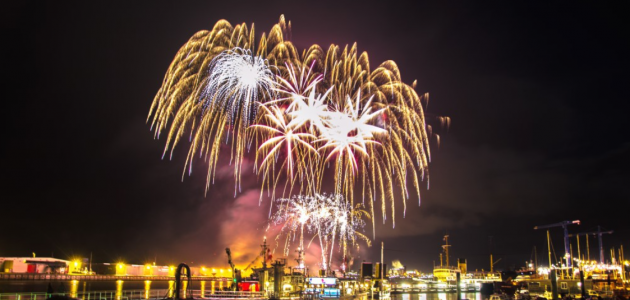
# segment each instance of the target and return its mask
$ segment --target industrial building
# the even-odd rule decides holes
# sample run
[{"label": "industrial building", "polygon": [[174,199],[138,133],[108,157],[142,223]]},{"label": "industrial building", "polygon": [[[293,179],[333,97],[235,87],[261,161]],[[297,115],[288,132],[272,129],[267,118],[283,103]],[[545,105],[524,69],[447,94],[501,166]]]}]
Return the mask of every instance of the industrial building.
[{"label": "industrial building", "polygon": [[71,262],[71,261],[47,257],[0,257],[0,272],[9,273],[41,273],[64,274],[80,270],[81,264],[80,262]]}]

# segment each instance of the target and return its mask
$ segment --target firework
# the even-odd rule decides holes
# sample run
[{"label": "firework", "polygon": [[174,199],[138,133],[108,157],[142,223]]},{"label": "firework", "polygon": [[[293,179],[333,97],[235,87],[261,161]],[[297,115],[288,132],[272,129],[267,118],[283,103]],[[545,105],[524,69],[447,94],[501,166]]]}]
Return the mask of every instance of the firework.
[{"label": "firework", "polygon": [[[312,133],[295,131],[287,122],[287,116],[279,107],[275,106],[269,108],[262,106],[264,120],[270,125],[251,125],[254,130],[262,131],[264,137],[264,141],[259,147],[257,153],[264,157],[257,172],[263,173],[263,181],[274,186],[268,190],[275,191],[277,180],[272,183],[272,179],[276,178],[278,175],[274,174],[274,170],[286,170],[286,175],[287,181],[293,183],[297,179],[294,176],[294,168],[297,168],[298,179],[304,180],[304,175],[307,171],[308,165],[304,163],[306,157],[313,153],[317,156],[317,151],[308,141],[313,140],[316,138]],[[286,158],[279,168],[275,168],[278,157],[281,151]],[[258,156],[255,164],[258,165]]]},{"label": "firework", "polygon": [[[262,178],[261,201],[266,190],[269,198],[293,199],[292,194],[316,198],[328,189],[323,178],[334,180],[333,194],[343,200],[346,212],[355,213],[355,197],[368,208],[374,230],[374,211],[379,205],[384,223],[389,214],[395,226],[395,204],[401,201],[405,212],[407,199],[411,197],[410,186],[420,202],[420,183],[428,174],[430,130],[424,118],[423,101],[428,95],[419,96],[415,91],[416,83],[409,85],[402,82],[398,66],[392,61],[386,61],[372,71],[367,53],[359,53],[356,44],[342,48],[333,44],[325,52],[318,44],[299,52],[292,43],[284,39],[290,28],[281,15],[280,22],[260,38],[258,46],[254,47],[254,26],[249,27],[244,24],[233,26],[225,21],[219,21],[212,30],[198,32],[180,49],[168,70],[149,112],[149,119],[157,137],[168,128],[165,152],[172,151],[186,134],[190,134],[190,144],[185,170],[191,172],[194,159],[200,157],[208,163],[206,191],[212,183],[222,143],[231,143],[231,161],[234,165],[235,193],[240,189],[241,167],[247,148],[255,147],[255,173]],[[338,235],[345,227],[338,224],[330,228]],[[326,231],[328,222],[314,222],[324,227],[317,232]],[[395,188],[401,199],[395,202]],[[323,239],[330,235],[317,234]]]},{"label": "firework", "polygon": [[199,99],[202,103],[205,114],[207,111],[226,112],[228,123],[233,126],[239,123],[246,128],[255,116],[255,106],[261,96],[271,98],[271,88],[275,83],[274,76],[265,60],[259,56],[254,56],[251,51],[239,47],[222,52],[211,61],[208,74],[204,88]]},{"label": "firework", "polygon": [[339,194],[330,195],[320,194],[311,196],[298,195],[291,198],[281,198],[276,200],[278,209],[271,218],[271,222],[276,225],[282,225],[280,233],[286,235],[284,251],[287,255],[292,241],[299,236],[299,248],[304,250],[304,230],[318,238],[321,250],[321,264],[324,269],[330,269],[333,253],[337,240],[341,250],[345,256],[349,244],[354,246],[359,238],[370,245],[370,240],[361,231],[366,224],[363,218],[370,218],[369,214],[358,205],[354,208]]}]

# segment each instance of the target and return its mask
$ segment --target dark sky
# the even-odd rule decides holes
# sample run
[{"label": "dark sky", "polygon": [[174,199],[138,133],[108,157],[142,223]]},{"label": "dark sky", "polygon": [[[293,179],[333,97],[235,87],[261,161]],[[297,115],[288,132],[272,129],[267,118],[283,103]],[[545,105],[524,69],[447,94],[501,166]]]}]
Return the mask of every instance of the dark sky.
[{"label": "dark sky", "polygon": [[[154,3],[150,1],[84,1],[72,3],[19,1],[1,4],[3,129],[0,163],[2,190],[0,256],[51,256],[63,258],[94,255],[94,261],[144,263],[156,259],[158,264],[181,262],[226,266],[224,247],[233,248],[237,264],[249,264],[263,235],[268,202],[258,206],[258,186],[253,175],[245,178],[243,192],[234,199],[233,179],[226,164],[216,182],[204,197],[205,166],[199,164],[191,176],[180,182],[188,145],[181,144],[172,160],[161,160],[164,140],[156,140],[145,122],[151,102],[175,53],[197,30],[210,29],[219,19],[256,25],[257,38],[272,27],[283,13],[292,23],[292,40],[301,50],[313,44],[358,44],[359,50],[369,52],[372,67],[388,59],[398,62],[405,83],[418,79],[418,93],[430,92],[429,115],[449,115],[453,121],[449,131],[441,130],[441,146],[432,145],[430,190],[423,189],[421,207],[411,200],[404,220],[399,210],[395,229],[390,222],[377,226],[375,245],[358,253],[355,260],[379,260],[380,242],[385,241],[386,260],[400,259],[406,266],[427,271],[439,260],[443,234],[450,234],[451,258],[467,258],[471,269],[489,269],[489,253],[493,251],[499,269],[523,266],[536,245],[540,262],[546,262],[546,234],[532,227],[567,220],[582,220],[582,225],[570,227],[571,232],[593,231],[599,225],[615,234],[603,236],[607,254],[612,247],[630,249],[629,201],[630,197],[629,71],[630,34],[628,1],[593,3],[572,2],[533,4],[529,1],[463,2],[437,1],[433,4],[405,4],[387,1],[369,3],[362,1],[222,1]],[[550,230],[557,256],[562,256],[561,228]],[[595,239],[591,239],[591,258],[595,258]]]}]

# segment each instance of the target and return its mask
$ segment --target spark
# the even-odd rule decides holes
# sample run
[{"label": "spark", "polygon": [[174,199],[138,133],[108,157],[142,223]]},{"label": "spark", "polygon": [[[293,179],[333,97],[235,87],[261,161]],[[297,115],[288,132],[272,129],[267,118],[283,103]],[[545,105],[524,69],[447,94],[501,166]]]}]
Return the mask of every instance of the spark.
[{"label": "spark", "polygon": [[[212,30],[198,32],[178,51],[150,108],[148,119],[157,139],[164,130],[169,130],[164,153],[171,152],[189,135],[190,144],[184,170],[191,174],[194,159],[199,157],[207,162],[206,193],[214,180],[222,141],[232,141],[230,162],[234,162],[235,194],[239,191],[243,164],[248,148],[255,146],[254,173],[261,178],[261,201],[265,190],[274,204],[276,198],[291,199],[277,205],[289,206],[288,202],[297,201],[293,196],[323,198],[321,207],[340,207],[335,211],[325,209],[318,214],[302,213],[295,219],[317,234],[328,249],[334,249],[335,240],[349,240],[353,214],[364,214],[372,221],[372,236],[375,236],[375,210],[380,208],[383,222],[389,219],[394,227],[396,222],[395,205],[402,203],[405,212],[407,201],[415,193],[419,205],[421,181],[428,181],[430,156],[429,139],[435,137],[439,142],[439,136],[431,133],[424,115],[424,107],[429,94],[416,94],[416,82],[410,85],[403,83],[398,65],[391,60],[371,68],[367,52],[359,52],[356,44],[343,47],[332,45],[326,50],[316,44],[301,52],[284,38],[290,29],[283,15],[267,36],[263,34],[254,54],[254,30],[244,24],[232,25],[226,21],[219,21]],[[450,125],[450,118],[443,117],[444,126]],[[275,196],[283,182],[281,196]],[[332,190],[334,196],[321,196]],[[342,223],[329,223],[337,217]],[[334,201],[344,202],[344,207]]]},{"label": "spark", "polygon": [[288,114],[292,119],[288,126],[299,128],[307,124],[309,124],[308,130],[313,133],[325,130],[324,121],[328,114],[328,106],[326,102],[326,98],[332,90],[332,88],[328,89],[324,94],[316,94],[315,86],[313,86],[310,91],[307,97],[299,96],[301,95],[294,95],[293,101],[287,110]]},{"label": "spark", "polygon": [[[370,102],[373,100],[370,98],[365,105],[366,109],[360,110],[360,93],[359,91],[355,104],[348,95],[344,109],[326,113],[327,117],[323,122],[327,124],[320,138],[315,142],[326,142],[320,149],[333,148],[325,159],[329,159],[335,154],[353,156],[354,151],[358,151],[361,154],[368,155],[366,145],[370,143],[379,143],[371,139],[377,134],[387,134],[386,130],[369,124],[368,122],[377,115],[381,114],[386,109],[381,109],[371,114]],[[352,159],[352,167],[356,170],[356,160]]]},{"label": "spark", "polygon": [[[309,168],[308,162],[303,158],[312,154],[318,155],[316,149],[308,142],[316,137],[310,133],[294,131],[292,127],[287,124],[287,116],[279,107],[275,106],[268,107],[260,106],[263,111],[263,117],[269,125],[255,124],[250,127],[260,132],[264,135],[264,141],[257,150],[256,164],[257,166],[259,157],[264,157],[256,173],[262,173],[263,181],[269,183],[277,177],[274,166],[281,153],[284,154],[285,159],[282,166],[286,166],[287,172],[286,176],[290,182],[294,182],[294,169],[297,169],[300,179],[304,179]],[[275,185],[271,190],[275,191]]]},{"label": "spark", "polygon": [[299,248],[304,250],[304,231],[318,237],[322,254],[321,266],[325,269],[330,269],[335,244],[337,240],[342,252],[346,255],[348,243],[354,245],[360,238],[370,245],[370,240],[360,232],[366,224],[362,217],[370,218],[369,214],[358,205],[354,208],[344,200],[343,196],[339,194],[328,195],[324,194],[317,194],[312,196],[298,195],[291,198],[284,198],[276,199],[278,209],[271,218],[271,222],[276,225],[282,225],[281,230],[287,237],[284,251],[287,255],[290,245],[289,241],[296,236],[299,229]]},{"label": "spark", "polygon": [[222,52],[213,59],[209,67],[209,73],[206,80],[206,86],[200,97],[205,110],[219,111],[228,111],[228,122],[232,125],[239,120],[243,126],[248,126],[254,117],[256,112],[254,108],[259,99],[259,95],[268,95],[271,99],[272,87],[275,83],[273,75],[265,59],[259,56],[254,56],[251,50],[236,47]]}]

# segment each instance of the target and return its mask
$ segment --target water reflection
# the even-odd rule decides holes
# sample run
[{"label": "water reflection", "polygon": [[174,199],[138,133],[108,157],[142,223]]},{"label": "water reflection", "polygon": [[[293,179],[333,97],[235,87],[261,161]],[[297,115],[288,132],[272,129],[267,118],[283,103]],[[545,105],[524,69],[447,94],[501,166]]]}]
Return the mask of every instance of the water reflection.
[{"label": "water reflection", "polygon": [[151,282],[150,280],[146,280],[145,283],[145,299],[149,299],[150,298],[150,294]]},{"label": "water reflection", "polygon": [[174,280],[169,280],[168,283],[168,298],[173,298],[173,294],[175,282]]},{"label": "water reflection", "polygon": [[80,283],[76,280],[72,280],[71,282],[70,291],[70,297],[73,298],[77,298],[78,287],[78,283]]},{"label": "water reflection", "polygon": [[[95,292],[99,293],[103,292],[112,293],[110,300],[125,300],[132,290],[136,298],[152,299],[157,296],[160,298],[173,298],[174,294],[175,280],[157,280],[148,276],[141,280],[69,280],[65,281],[45,280],[13,281],[14,280],[0,281],[0,292],[5,293],[44,293],[51,292],[54,294],[63,294],[76,299],[85,300],[94,300],[89,297],[91,293]],[[229,288],[230,283],[222,280],[192,281],[189,287],[186,279],[182,283],[182,298],[187,288],[197,291],[201,293],[216,294],[216,292]],[[416,295],[408,296],[403,299],[401,294],[399,300],[436,300],[434,299],[419,299]],[[482,300],[476,299],[468,298],[471,300]],[[191,296],[187,293],[186,297]]]},{"label": "water reflection", "polygon": [[187,289],[188,281],[186,280],[182,280],[182,291],[181,291],[183,295],[184,296],[180,299],[187,299]]},{"label": "water reflection", "polygon": [[[429,293],[407,294],[397,294],[391,295],[391,300],[457,300],[457,293],[446,293],[442,292],[440,293]],[[461,293],[459,299],[478,300],[483,300],[481,293]]]},{"label": "water reflection", "polygon": [[121,300],[122,296],[123,288],[123,281],[121,280],[117,280],[116,283],[116,288],[115,299],[117,300]]}]

